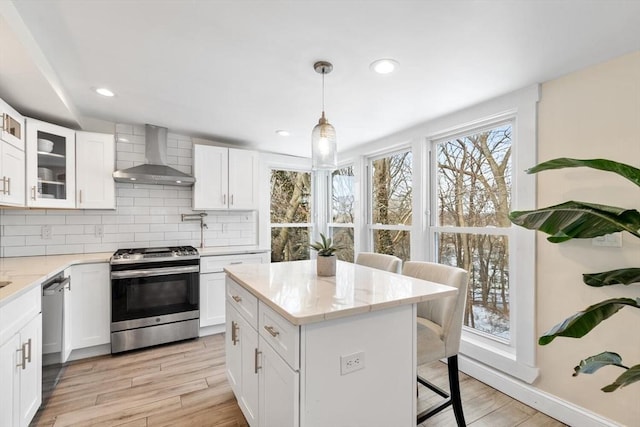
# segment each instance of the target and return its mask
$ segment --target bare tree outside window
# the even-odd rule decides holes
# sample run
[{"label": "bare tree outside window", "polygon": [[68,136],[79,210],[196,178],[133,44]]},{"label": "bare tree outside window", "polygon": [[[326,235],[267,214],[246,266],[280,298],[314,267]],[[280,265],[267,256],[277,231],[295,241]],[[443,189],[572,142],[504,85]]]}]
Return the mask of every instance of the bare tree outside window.
[{"label": "bare tree outside window", "polygon": [[277,262],[310,259],[308,246],[311,227],[311,174],[307,172],[280,170],[272,170],[270,181],[271,204],[270,209],[271,235],[271,262]]},{"label": "bare tree outside window", "polygon": [[330,214],[331,222],[329,226],[334,243],[341,248],[336,253],[338,259],[345,261],[354,262],[354,190],[355,180],[352,166],[348,166],[334,171],[331,176],[331,191]]},{"label": "bare tree outside window", "polygon": [[[464,320],[466,326],[505,340],[509,340],[509,229],[511,225],[508,217],[511,201],[511,169],[512,125],[508,123],[488,130],[436,143],[437,175],[436,181],[437,213],[436,237],[437,261],[469,270],[470,280]],[[445,228],[447,232],[439,232],[437,228]]]},{"label": "bare tree outside window", "polygon": [[410,259],[410,228],[412,221],[412,151],[406,151],[371,161],[372,173],[372,202],[371,221],[373,250],[379,253],[395,255],[406,261]]}]

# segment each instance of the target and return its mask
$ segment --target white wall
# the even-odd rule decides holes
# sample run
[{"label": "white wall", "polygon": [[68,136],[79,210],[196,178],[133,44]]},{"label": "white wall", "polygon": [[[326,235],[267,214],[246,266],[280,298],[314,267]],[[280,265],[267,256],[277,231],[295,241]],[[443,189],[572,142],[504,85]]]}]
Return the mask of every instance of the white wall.
[{"label": "white wall", "polygon": [[[171,245],[200,245],[200,231],[199,222],[181,222],[181,213],[192,213],[192,188],[188,187],[116,183],[116,210],[4,209],[0,209],[0,256],[4,257],[77,253],[112,252],[119,248]],[[226,212],[208,211],[206,219],[205,246],[257,245],[257,214],[253,212]],[[116,168],[120,169],[144,163],[144,126],[117,124],[116,129]],[[192,174],[192,141],[190,137],[168,133],[167,164],[188,174]],[[43,225],[51,225],[52,239],[41,239]],[[96,226],[101,226],[104,234],[100,237],[96,235]],[[129,142],[121,142],[122,137]]]}]

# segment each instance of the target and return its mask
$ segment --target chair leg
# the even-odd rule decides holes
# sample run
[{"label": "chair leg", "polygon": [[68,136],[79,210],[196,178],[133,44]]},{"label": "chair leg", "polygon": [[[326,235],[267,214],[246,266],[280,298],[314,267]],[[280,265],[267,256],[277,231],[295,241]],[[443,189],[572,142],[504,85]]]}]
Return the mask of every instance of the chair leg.
[{"label": "chair leg", "polygon": [[448,358],[448,374],[450,386],[451,401],[455,417],[458,427],[465,427],[466,425],[464,417],[460,392],[458,365],[458,361],[457,354]]}]

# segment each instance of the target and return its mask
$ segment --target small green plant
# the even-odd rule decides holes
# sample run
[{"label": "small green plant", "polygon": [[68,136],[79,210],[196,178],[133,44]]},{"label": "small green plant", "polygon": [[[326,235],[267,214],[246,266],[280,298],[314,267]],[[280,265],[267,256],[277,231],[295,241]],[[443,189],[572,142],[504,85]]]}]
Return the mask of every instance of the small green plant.
[{"label": "small green plant", "polygon": [[340,249],[340,247],[333,245],[332,239],[325,237],[321,232],[320,234],[322,241],[317,241],[313,244],[309,244],[309,247],[317,251],[319,256],[328,257],[333,255],[336,251]]}]

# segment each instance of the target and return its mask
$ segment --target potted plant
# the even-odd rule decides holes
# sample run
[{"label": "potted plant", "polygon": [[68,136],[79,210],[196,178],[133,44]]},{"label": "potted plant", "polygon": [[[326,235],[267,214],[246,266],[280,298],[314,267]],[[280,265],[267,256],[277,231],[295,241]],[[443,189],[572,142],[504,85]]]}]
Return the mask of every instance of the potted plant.
[{"label": "potted plant", "polygon": [[332,244],[332,239],[326,237],[320,232],[321,240],[309,245],[310,247],[318,252],[317,263],[317,276],[335,276],[336,268],[336,257],[335,252],[340,248]]},{"label": "potted plant", "polygon": [[[559,243],[575,238],[592,238],[612,233],[625,231],[640,239],[640,212],[634,209],[628,209],[583,202],[569,201],[561,204],[529,211],[512,211],[509,216],[514,224],[530,229],[541,231],[550,235],[547,240],[553,243]],[[558,337],[581,338],[602,322],[626,306],[640,308],[640,298],[611,298],[592,305],[566,319],[543,334],[539,339],[539,345],[546,345]],[[605,351],[580,361],[574,369],[573,377],[581,373],[590,374],[605,366],[616,366],[625,370],[614,382],[602,388],[602,391],[610,392],[640,380],[640,364],[628,367],[623,365],[621,356],[615,352]],[[540,164],[528,170],[529,174],[547,170],[578,167],[586,167],[615,173],[629,180],[640,187],[640,170],[632,166],[605,159],[584,160],[568,158],[558,158]],[[597,287],[615,285],[627,285],[640,283],[640,268],[632,267],[597,273],[583,274],[583,282],[588,285]]]}]

